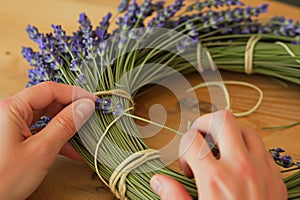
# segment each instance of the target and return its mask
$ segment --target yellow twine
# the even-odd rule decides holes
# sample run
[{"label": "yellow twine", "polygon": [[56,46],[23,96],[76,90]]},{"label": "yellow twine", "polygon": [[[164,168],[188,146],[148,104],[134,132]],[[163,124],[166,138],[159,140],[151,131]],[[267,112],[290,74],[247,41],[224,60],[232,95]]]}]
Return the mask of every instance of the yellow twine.
[{"label": "yellow twine", "polygon": [[245,53],[244,60],[245,58],[245,73],[248,74],[252,74],[253,70],[253,58],[254,48],[257,43],[261,38],[261,36],[251,36],[247,43]]},{"label": "yellow twine", "polygon": [[[159,151],[157,150],[151,149],[148,149],[140,151],[134,153],[123,161],[115,170],[111,176],[110,179],[109,184],[110,188],[115,195],[120,199],[125,199],[127,200],[126,193],[126,178],[130,172],[137,168],[146,162],[150,160],[156,159],[161,157]],[[118,184],[118,190],[116,186],[116,185]]]},{"label": "yellow twine", "polygon": [[[288,53],[291,57],[296,57],[296,56],[292,51],[285,43],[277,41],[276,43],[275,41],[275,44],[282,46]],[[296,60],[297,63],[300,64],[300,60]]]},{"label": "yellow twine", "polygon": [[237,85],[246,86],[255,89],[259,94],[259,98],[257,102],[252,108],[245,112],[236,113],[232,113],[237,117],[243,117],[252,114],[260,105],[263,99],[263,91],[258,87],[253,84],[241,81],[214,81],[210,82],[207,82],[199,84],[195,86],[188,90],[186,91],[188,92],[200,88],[212,86],[217,86],[221,88],[224,92],[225,97],[226,101],[226,108],[227,110],[231,110],[230,105],[230,96],[228,91],[225,85],[228,84],[233,85]]},{"label": "yellow twine", "polygon": [[134,101],[130,94],[123,90],[119,89],[115,89],[113,90],[103,91],[95,92],[94,95],[96,96],[111,95],[116,95],[120,97],[122,97],[127,99],[132,103],[130,104],[134,105]]}]

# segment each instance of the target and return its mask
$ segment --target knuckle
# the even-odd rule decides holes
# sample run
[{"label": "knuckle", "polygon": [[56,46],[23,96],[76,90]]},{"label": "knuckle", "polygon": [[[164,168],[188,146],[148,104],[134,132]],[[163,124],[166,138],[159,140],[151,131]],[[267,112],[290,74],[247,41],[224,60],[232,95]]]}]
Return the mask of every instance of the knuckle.
[{"label": "knuckle", "polygon": [[12,97],[5,100],[1,101],[0,106],[0,110],[5,113],[9,116],[13,118],[13,119],[17,119],[21,118],[23,119],[27,119],[27,112],[26,114],[25,110],[30,110],[27,106],[27,105],[23,103],[23,102],[16,98],[15,98]]},{"label": "knuckle", "polygon": [[[251,162],[249,159],[245,158],[239,158],[236,162],[236,170],[238,174],[243,174],[249,181],[249,179],[254,180],[257,178],[257,171],[255,167]],[[242,155],[241,157],[243,157]]]}]

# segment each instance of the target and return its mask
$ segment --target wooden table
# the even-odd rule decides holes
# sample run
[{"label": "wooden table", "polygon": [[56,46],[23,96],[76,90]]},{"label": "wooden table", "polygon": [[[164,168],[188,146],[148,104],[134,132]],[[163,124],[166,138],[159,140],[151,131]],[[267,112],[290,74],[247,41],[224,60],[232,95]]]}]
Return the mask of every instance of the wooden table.
[{"label": "wooden table", "polygon": [[[27,71],[28,65],[20,54],[21,46],[31,46],[34,44],[28,39],[25,29],[28,24],[32,24],[38,26],[41,32],[47,32],[51,31],[51,24],[62,24],[65,29],[71,32],[77,30],[78,25],[77,22],[79,13],[86,12],[92,21],[94,25],[109,11],[114,11],[120,0],[103,1],[99,0],[57,0],[47,1],[43,0],[39,1],[31,0],[24,1],[20,0],[0,0],[1,4],[0,11],[1,15],[0,24],[0,99],[5,98],[16,93],[24,88],[27,80]],[[277,125],[286,125],[300,120],[300,86],[289,84],[288,88],[283,87],[267,77],[256,75],[250,76],[226,72],[222,72],[223,80],[241,80],[253,83],[263,89],[264,93],[264,98],[262,103],[258,110],[248,117],[238,118],[241,128],[252,128],[258,131],[261,135],[265,143],[267,148],[275,147],[279,146],[284,148],[296,159],[300,160],[300,150],[299,146],[300,140],[300,126],[288,129],[277,131],[264,131],[260,128]],[[101,199],[106,200],[114,198],[109,190],[97,179],[92,178],[93,172],[83,163],[77,162],[59,155],[51,168],[48,175],[43,183],[29,199],[32,200],[40,199],[47,200],[58,199],[62,200]],[[255,102],[256,98],[255,91],[248,89],[242,89],[239,87],[231,86],[229,88],[232,98],[234,110],[239,111]],[[270,1],[271,6],[268,14],[263,15],[266,17],[277,15],[283,15],[300,20],[300,9],[274,1]],[[138,107],[137,114],[143,115],[147,110],[147,105],[168,102],[168,97],[164,96],[158,91],[162,90],[158,88],[137,101],[145,103]],[[259,0],[245,0],[245,2],[251,5],[257,5],[263,2]],[[168,141],[161,141],[161,143],[152,143],[153,146],[162,144]],[[165,110],[172,109],[172,105],[168,105]],[[170,121],[169,124],[173,124],[177,121]],[[176,113],[170,116],[176,118]]]}]

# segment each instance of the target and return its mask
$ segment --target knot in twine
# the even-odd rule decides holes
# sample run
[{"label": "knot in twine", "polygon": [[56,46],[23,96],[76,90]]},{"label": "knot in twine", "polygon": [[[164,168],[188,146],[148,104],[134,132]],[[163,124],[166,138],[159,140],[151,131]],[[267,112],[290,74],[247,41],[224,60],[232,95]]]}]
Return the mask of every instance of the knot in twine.
[{"label": "knot in twine", "polygon": [[127,92],[123,90],[119,89],[113,89],[115,90],[101,91],[93,93],[96,96],[112,95],[114,95],[128,99],[130,101],[131,105],[134,105],[134,101],[131,95]]},{"label": "knot in twine", "polygon": [[156,159],[161,157],[159,151],[157,150],[151,149],[148,149],[140,151],[134,153],[123,161],[115,170],[112,174],[109,181],[109,187],[111,190],[117,197],[118,198],[123,200],[127,200],[126,193],[127,188],[126,187],[126,179],[129,173],[140,166],[146,162],[150,160]]},{"label": "knot in twine", "polygon": [[248,41],[246,45],[244,60],[245,58],[245,66],[244,70],[246,74],[252,74],[253,72],[253,58],[254,50],[255,46],[257,43],[261,38],[261,36],[251,36]]}]

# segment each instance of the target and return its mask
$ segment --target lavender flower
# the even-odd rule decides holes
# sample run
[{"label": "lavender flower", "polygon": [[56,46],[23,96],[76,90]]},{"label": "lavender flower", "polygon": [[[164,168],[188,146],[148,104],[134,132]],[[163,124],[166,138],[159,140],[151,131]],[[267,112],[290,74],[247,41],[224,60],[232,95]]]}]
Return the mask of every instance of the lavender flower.
[{"label": "lavender flower", "polygon": [[283,155],[283,156],[280,154],[285,152],[285,150],[283,149],[278,147],[276,148],[270,149],[269,151],[273,157],[273,158],[277,164],[285,168],[289,168],[295,166],[295,165],[298,166],[299,164],[299,162],[295,163],[290,155]]},{"label": "lavender flower", "polygon": [[293,166],[294,164],[292,157],[288,155],[283,155],[285,156],[282,156],[280,160],[282,164],[283,167],[288,168]]},{"label": "lavender flower", "polygon": [[40,119],[31,126],[30,127],[31,132],[35,133],[36,130],[44,128],[51,120],[52,118],[48,116],[42,116]]},{"label": "lavender flower", "polygon": [[98,42],[98,45],[101,41],[102,42],[107,39],[110,35],[107,31],[109,27],[109,21],[112,15],[113,14],[109,13],[104,17],[103,18],[101,22],[100,21],[100,26],[96,27],[95,33],[98,38],[97,44]]},{"label": "lavender flower", "polygon": [[123,107],[121,103],[119,102],[116,103],[116,105],[113,105],[113,104],[109,98],[105,97],[106,98],[97,98],[95,102],[96,108],[96,110],[98,110],[102,112],[104,114],[109,114],[118,115],[123,111]]},{"label": "lavender flower", "polygon": [[99,110],[103,112],[101,113],[108,114],[113,112],[112,103],[110,99],[109,98],[105,98],[101,99],[102,98],[97,98],[95,104],[96,102],[96,110]]},{"label": "lavender flower", "polygon": [[123,110],[123,107],[121,103],[119,101],[114,108],[113,114],[116,115],[120,115]]},{"label": "lavender flower", "polygon": [[148,23],[148,27],[164,27],[169,28],[165,26],[169,23],[167,23],[170,19],[172,17],[184,6],[183,2],[185,1],[183,0],[176,0],[173,4],[167,7],[166,8],[159,11],[156,17],[155,17]]},{"label": "lavender flower", "polygon": [[128,8],[128,7],[130,0],[122,0],[117,9],[119,13],[121,13],[125,12]]},{"label": "lavender flower", "polygon": [[26,31],[28,34],[30,39],[34,41],[36,41],[39,37],[40,39],[40,34],[38,30],[35,26],[28,25],[26,29]]},{"label": "lavender flower", "polygon": [[31,66],[40,66],[42,63],[41,55],[37,52],[35,52],[31,49],[33,48],[27,48],[23,47],[21,52],[23,57],[28,61],[26,62],[29,62]]},{"label": "lavender flower", "polygon": [[74,59],[71,61],[70,70],[73,71],[79,71],[80,69],[81,63],[82,63],[81,59],[76,58],[78,59]]}]

